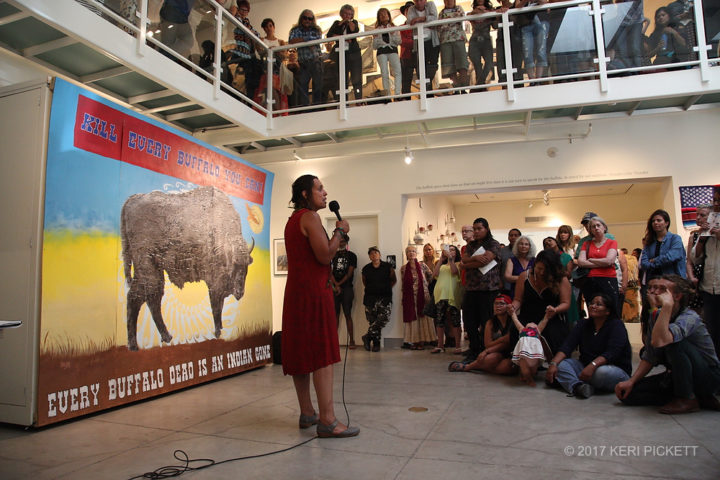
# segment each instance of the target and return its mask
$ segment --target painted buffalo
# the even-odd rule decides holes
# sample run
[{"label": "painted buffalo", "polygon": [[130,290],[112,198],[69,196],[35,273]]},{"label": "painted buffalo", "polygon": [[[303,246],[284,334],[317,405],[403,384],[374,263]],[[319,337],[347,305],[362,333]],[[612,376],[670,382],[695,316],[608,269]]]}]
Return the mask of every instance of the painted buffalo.
[{"label": "painted buffalo", "polygon": [[240,217],[227,196],[215,187],[201,187],[189,192],[178,194],[155,192],[130,196],[123,206],[121,214],[122,251],[125,277],[129,287],[127,295],[127,317],[128,349],[137,351],[137,319],[142,304],[146,302],[164,343],[172,340],[161,315],[161,302],[164,292],[164,271],[173,284],[182,289],[186,282],[205,281],[208,286],[216,338],[220,338],[222,326],[222,311],[224,300],[231,293],[239,301],[243,295],[248,268],[253,260],[250,255],[254,247],[254,239],[249,249],[242,235]]}]

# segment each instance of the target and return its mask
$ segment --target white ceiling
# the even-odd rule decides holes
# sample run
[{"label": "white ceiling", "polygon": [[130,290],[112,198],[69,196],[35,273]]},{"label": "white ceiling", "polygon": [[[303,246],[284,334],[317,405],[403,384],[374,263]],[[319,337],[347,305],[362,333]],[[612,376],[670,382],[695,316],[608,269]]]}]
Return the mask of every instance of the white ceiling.
[{"label": "white ceiling", "polygon": [[[612,196],[653,195],[663,184],[659,181],[640,182],[636,181],[632,183],[624,182],[610,182],[599,184],[584,184],[580,186],[573,185],[566,187],[556,185],[548,189],[549,200],[560,199]],[[455,206],[468,206],[480,203],[517,201],[524,200],[530,202],[543,202],[544,193],[543,189],[520,189],[516,188],[508,191],[454,195],[448,195],[447,199]]]}]

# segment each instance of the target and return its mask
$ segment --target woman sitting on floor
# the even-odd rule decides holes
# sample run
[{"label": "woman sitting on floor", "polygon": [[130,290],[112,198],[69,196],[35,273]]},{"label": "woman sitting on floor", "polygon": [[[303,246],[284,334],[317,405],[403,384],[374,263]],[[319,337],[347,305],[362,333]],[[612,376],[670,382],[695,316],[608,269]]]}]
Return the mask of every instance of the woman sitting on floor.
[{"label": "woman sitting on floor", "polygon": [[473,370],[480,370],[499,375],[514,375],[517,371],[517,366],[511,361],[512,347],[510,343],[510,330],[512,326],[512,321],[509,317],[508,310],[511,304],[511,300],[509,296],[501,294],[496,297],[493,304],[494,314],[486,326],[484,333],[484,343],[486,347],[472,363],[451,362],[447,369],[452,372],[467,372]]},{"label": "woman sitting on floor", "polygon": [[[615,304],[608,294],[599,293],[592,296],[588,304],[589,319],[580,319],[558,352],[554,357],[546,374],[546,382],[551,385],[558,383],[567,392],[581,398],[590,398],[596,389],[613,392],[616,384],[629,378],[631,371],[631,349],[626,328],[616,311]],[[579,348],[579,359],[570,358],[575,348]]]}]

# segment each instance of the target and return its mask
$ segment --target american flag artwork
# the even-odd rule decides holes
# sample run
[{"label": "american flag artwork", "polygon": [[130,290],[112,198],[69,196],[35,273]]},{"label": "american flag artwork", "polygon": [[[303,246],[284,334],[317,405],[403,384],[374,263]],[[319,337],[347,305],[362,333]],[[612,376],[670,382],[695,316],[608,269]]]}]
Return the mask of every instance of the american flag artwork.
[{"label": "american flag artwork", "polygon": [[681,207],[683,224],[686,229],[693,229],[696,225],[696,206],[704,204],[712,204],[713,196],[713,185],[703,185],[701,186],[683,186],[679,187],[681,202]]}]

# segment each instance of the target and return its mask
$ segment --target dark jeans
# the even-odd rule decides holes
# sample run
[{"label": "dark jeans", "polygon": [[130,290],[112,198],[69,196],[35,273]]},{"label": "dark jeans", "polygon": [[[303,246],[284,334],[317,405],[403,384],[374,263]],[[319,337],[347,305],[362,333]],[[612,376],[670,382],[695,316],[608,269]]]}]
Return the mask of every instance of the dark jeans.
[{"label": "dark jeans", "polygon": [[[522,36],[518,29],[510,28],[510,35],[512,66],[517,70],[513,75],[513,80],[518,81],[523,79],[524,73],[522,66],[523,59]],[[504,45],[504,36],[498,28],[498,35],[496,41],[496,46],[498,73],[500,82],[505,82],[507,77],[506,73],[502,71],[506,68]]]},{"label": "dark jeans", "polygon": [[[345,59],[345,67],[346,89],[351,85],[354,93],[354,98],[358,99],[362,98],[362,87],[363,83],[362,76],[362,61],[361,52],[351,52],[346,54]],[[339,95],[336,91],[332,91],[333,95],[339,99]],[[338,79],[337,90],[339,89],[339,76]],[[339,69],[339,61],[336,67]],[[349,75],[350,81],[348,82],[347,80]]]},{"label": "dark jeans", "polygon": [[465,329],[468,335],[469,344],[469,348],[473,356],[477,356],[484,348],[483,332],[485,324],[492,315],[492,308],[494,300],[498,293],[497,289],[492,291],[466,291],[463,302],[462,310]]},{"label": "dark jeans", "polygon": [[720,352],[720,294],[715,295],[702,291],[701,292],[703,303],[702,318],[711,335],[715,347],[716,353]]},{"label": "dark jeans", "polygon": [[468,56],[474,66],[476,78],[476,85],[483,85],[487,80],[489,74],[494,73],[493,54],[493,50],[492,41],[490,36],[472,36],[469,42]]},{"label": "dark jeans", "polygon": [[622,26],[618,28],[616,44],[615,42],[616,57],[622,61],[626,67],[639,67],[643,66],[642,59],[643,54],[642,47],[642,41],[643,37],[642,28],[642,22],[630,25]]},{"label": "dark jeans", "polygon": [[427,90],[433,90],[432,82],[438,69],[438,63],[440,51],[440,46],[432,46],[432,40],[426,40],[424,43],[425,67],[425,78],[430,81],[426,83]]},{"label": "dark jeans", "polygon": [[311,79],[312,81],[312,87],[313,105],[322,104],[323,65],[321,61],[318,59],[313,61],[300,62],[300,69],[296,79],[300,88],[298,101],[301,106],[305,106],[309,105],[309,89]]},{"label": "dark jeans", "polygon": [[346,319],[350,319],[354,297],[354,290],[352,284],[346,287],[344,283],[339,294],[335,295],[334,300],[336,318],[339,320],[341,306],[344,313]]},{"label": "dark jeans", "polygon": [[643,378],[636,383],[628,396],[623,402],[628,405],[663,405],[675,398],[707,397],[716,393],[720,388],[720,366],[716,365],[711,366],[707,358],[687,340],[683,340],[664,347],[667,358],[670,364],[670,370],[660,374]]},{"label": "dark jeans", "polygon": [[404,59],[401,58],[402,90],[400,91],[403,93],[410,93],[414,75],[417,70],[417,57],[413,54],[412,58]]}]

